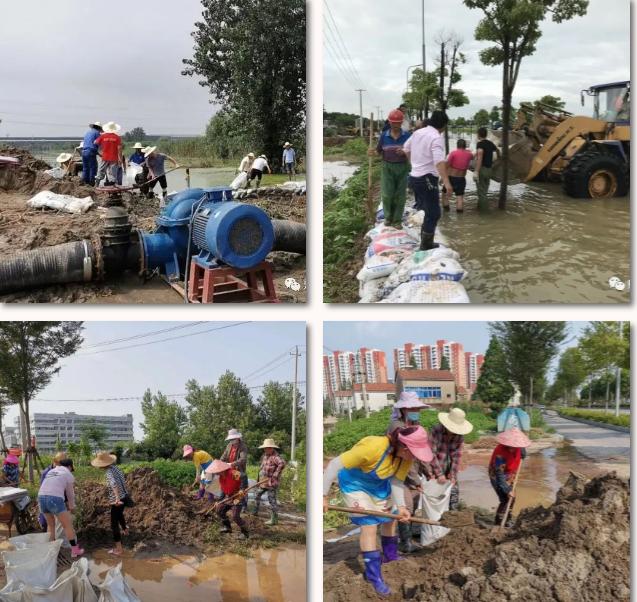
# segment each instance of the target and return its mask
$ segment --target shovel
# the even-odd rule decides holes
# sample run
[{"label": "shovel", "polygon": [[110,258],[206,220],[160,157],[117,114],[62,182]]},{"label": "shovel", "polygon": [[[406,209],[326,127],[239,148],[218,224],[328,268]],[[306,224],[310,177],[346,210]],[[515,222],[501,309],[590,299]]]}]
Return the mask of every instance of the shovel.
[{"label": "shovel", "polygon": [[[264,479],[236,493],[229,497],[224,498],[221,500],[224,504],[238,498],[243,496],[249,491],[255,488],[263,485],[267,483],[269,479]],[[217,507],[218,502],[209,507],[201,510],[196,511],[195,514],[202,515],[207,515],[215,511]]]},{"label": "shovel", "polygon": [[[391,519],[392,520],[398,520],[398,515],[386,512],[370,510],[355,508],[328,505],[326,509],[333,511],[354,514],[361,515],[374,516]],[[445,526],[440,522],[413,516],[408,521],[412,523],[439,526]],[[473,525],[474,523],[463,524],[453,525],[457,527]]]},{"label": "shovel", "polygon": [[[513,497],[509,497],[506,509],[502,520],[499,528],[504,528],[506,521],[508,518],[513,500]],[[520,466],[518,468],[513,484],[511,492],[513,493],[515,492],[522,466],[522,462],[520,462]]]}]

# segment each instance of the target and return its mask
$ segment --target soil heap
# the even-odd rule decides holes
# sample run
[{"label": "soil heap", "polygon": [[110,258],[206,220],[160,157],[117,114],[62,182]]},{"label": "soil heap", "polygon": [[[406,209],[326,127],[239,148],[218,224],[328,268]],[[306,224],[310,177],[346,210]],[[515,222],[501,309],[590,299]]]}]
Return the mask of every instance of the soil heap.
[{"label": "soil heap", "polygon": [[[630,598],[630,523],[630,489],[628,481],[611,472],[588,481],[584,476],[572,473],[557,495],[556,502],[548,508],[538,507],[522,511],[512,529],[503,531],[477,526],[455,529],[436,544],[404,560],[383,566],[383,576],[394,592],[389,599],[434,602],[627,602]],[[329,566],[324,577],[326,602],[343,602],[378,599],[370,585],[363,581],[361,564],[358,557]]]}]

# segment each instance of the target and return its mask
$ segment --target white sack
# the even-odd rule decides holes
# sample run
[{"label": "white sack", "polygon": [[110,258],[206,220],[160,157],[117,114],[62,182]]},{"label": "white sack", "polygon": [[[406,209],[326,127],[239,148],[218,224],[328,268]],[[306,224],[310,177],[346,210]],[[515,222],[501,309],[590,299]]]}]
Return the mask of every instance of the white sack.
[{"label": "white sack", "polygon": [[[7,581],[7,585],[0,593],[10,592],[18,590],[25,584],[34,587],[48,588],[55,582],[57,575],[57,560],[61,544],[59,539],[49,545],[42,544],[38,546],[16,552],[2,552]],[[21,554],[21,556],[11,556],[11,555]],[[26,551],[28,557],[23,556]]]},{"label": "white sack", "polygon": [[380,303],[420,303],[424,304],[437,303],[470,303],[469,298],[463,285],[460,282],[444,281],[413,281],[402,283],[385,298]]},{"label": "white sack", "polygon": [[[421,495],[421,506],[424,517],[438,522],[444,512],[448,512],[452,485],[448,480],[445,484],[440,484],[434,479],[428,481],[422,476],[421,483],[423,492]],[[450,529],[445,527],[433,525],[421,525],[421,545],[425,546],[430,545],[450,532]]]},{"label": "white sack", "polygon": [[102,584],[97,585],[101,592],[98,602],[141,602],[141,601],[126,582],[121,571],[122,563],[119,563],[117,566],[109,570]]},{"label": "white sack", "polygon": [[93,201],[89,196],[82,199],[68,195],[57,194],[50,191],[41,191],[26,202],[28,206],[34,208],[42,208],[44,207],[65,212],[78,214],[85,213],[93,205]]},{"label": "white sack", "polygon": [[241,188],[245,188],[248,182],[248,178],[247,173],[242,171],[241,173],[237,175],[230,185],[231,190],[237,190]]}]

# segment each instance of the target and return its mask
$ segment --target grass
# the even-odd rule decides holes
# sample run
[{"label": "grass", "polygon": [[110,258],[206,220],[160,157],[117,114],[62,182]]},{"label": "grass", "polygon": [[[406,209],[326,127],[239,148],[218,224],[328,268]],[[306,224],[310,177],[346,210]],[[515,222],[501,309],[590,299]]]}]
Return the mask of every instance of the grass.
[{"label": "grass", "polygon": [[[353,419],[351,423],[347,418],[342,419],[337,423],[333,432],[324,437],[324,453],[328,456],[334,456],[348,450],[357,442],[365,436],[384,435],[390,422],[391,407],[371,414],[369,418]],[[482,434],[496,431],[496,421],[480,410],[469,410],[466,417],[474,426],[473,431],[465,436],[465,442],[471,443],[479,439]],[[420,423],[424,428],[429,429],[438,422],[438,410],[425,410],[420,413]]]},{"label": "grass", "polygon": [[336,146],[324,147],[323,152],[324,160],[339,160],[351,162],[353,163],[362,162],[367,158],[367,151],[369,147],[367,140],[359,137],[349,140],[341,145]]},{"label": "grass", "polygon": [[623,414],[619,416],[599,410],[591,410],[572,408],[556,408],[559,415],[566,417],[579,418],[612,425],[630,428],[630,414]]}]

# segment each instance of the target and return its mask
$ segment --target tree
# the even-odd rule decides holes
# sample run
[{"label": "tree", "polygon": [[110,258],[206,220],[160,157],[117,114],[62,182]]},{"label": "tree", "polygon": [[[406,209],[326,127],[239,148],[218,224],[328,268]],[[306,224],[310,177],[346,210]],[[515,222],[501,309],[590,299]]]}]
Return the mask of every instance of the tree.
[{"label": "tree", "polygon": [[440,362],[440,366],[439,369],[442,370],[450,370],[450,365],[447,356],[443,355]]},{"label": "tree", "polygon": [[150,390],[146,390],[141,403],[141,407],[144,418],[144,422],[140,425],[144,433],[144,443],[150,454],[154,457],[171,458],[175,450],[179,445],[186,422],[186,412],[178,403],[169,401],[167,397],[160,392],[153,396]]},{"label": "tree", "polygon": [[[75,353],[83,341],[82,334],[82,322],[53,322],[49,321],[21,322],[0,321],[0,400],[3,405],[18,404],[20,409],[22,442],[23,449],[29,449],[31,441],[30,412],[30,403],[34,396],[48,385],[55,374],[60,371],[60,360]],[[29,478],[32,483],[34,474],[32,458],[28,456]]]},{"label": "tree", "polygon": [[78,449],[80,459],[80,463],[88,465],[91,458],[93,452],[91,444],[87,436],[82,434],[79,444]]},{"label": "tree", "polygon": [[566,322],[520,322],[493,322],[489,323],[491,334],[497,337],[504,354],[506,361],[509,379],[518,386],[524,398],[531,402],[532,382],[543,379],[550,363],[559,351],[559,346],[565,339],[567,335]]},{"label": "tree", "polygon": [[488,126],[490,122],[490,117],[489,112],[485,109],[481,109],[476,112],[473,119],[474,124],[478,127]]},{"label": "tree", "polygon": [[509,379],[508,374],[506,359],[497,337],[491,336],[488,348],[485,355],[484,361],[474,394],[474,399],[483,401],[490,404],[491,409],[496,412],[503,408],[512,397],[514,393],[514,388]]},{"label": "tree", "polygon": [[424,119],[428,115],[430,103],[436,98],[439,93],[438,71],[429,71],[425,73],[422,69],[414,69],[411,76],[409,90],[403,94],[403,102],[409,109],[417,114],[420,119]]},{"label": "tree", "polygon": [[539,108],[542,105],[547,105],[561,110],[564,109],[566,103],[559,97],[554,96],[550,95],[545,95],[533,103],[535,108]]},{"label": "tree", "polygon": [[83,422],[80,428],[81,436],[81,440],[86,439],[91,445],[92,450],[99,450],[103,449],[109,433],[106,427],[97,423],[94,419]]},{"label": "tree", "polygon": [[466,126],[467,124],[467,120],[463,117],[459,117],[455,119],[454,124],[454,125],[459,127]]},{"label": "tree", "polygon": [[[586,367],[580,351],[577,347],[572,347],[565,350],[560,358],[556,379],[564,390],[572,395],[573,390],[580,385],[586,376]],[[570,401],[567,395],[566,402]]]},{"label": "tree", "polygon": [[129,131],[124,134],[124,139],[127,141],[141,141],[146,138],[146,134],[143,128],[138,126]]},{"label": "tree", "polygon": [[417,369],[417,363],[415,357],[412,355],[411,354],[409,360],[410,368],[415,369]]},{"label": "tree", "polygon": [[305,138],[306,88],[306,10],[304,0],[250,0],[238,3],[227,0],[202,0],[203,10],[202,21],[195,22],[193,36],[195,43],[193,57],[183,61],[186,66],[182,75],[199,76],[201,85],[209,88],[215,102],[236,115],[246,131],[252,133],[255,150],[262,151],[278,164],[283,141]]},{"label": "tree", "polygon": [[489,114],[489,119],[491,123],[494,123],[500,121],[500,108],[497,106],[493,106]]},{"label": "tree", "polygon": [[535,53],[537,43],[541,36],[540,24],[549,13],[553,22],[560,23],[585,14],[588,6],[588,0],[464,0],[464,4],[471,9],[480,9],[485,16],[476,27],[475,36],[477,41],[494,42],[495,45],[480,51],[481,62],[488,66],[502,66],[502,119],[503,123],[502,140],[502,177],[500,189],[499,208],[505,210],[507,197],[509,156],[509,132],[511,124],[511,107],[512,97],[519,75],[522,59]]},{"label": "tree", "polygon": [[55,446],[55,450],[56,452],[60,452],[64,450],[64,447],[60,438],[59,434],[58,433],[56,440]]}]

